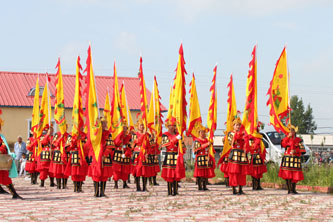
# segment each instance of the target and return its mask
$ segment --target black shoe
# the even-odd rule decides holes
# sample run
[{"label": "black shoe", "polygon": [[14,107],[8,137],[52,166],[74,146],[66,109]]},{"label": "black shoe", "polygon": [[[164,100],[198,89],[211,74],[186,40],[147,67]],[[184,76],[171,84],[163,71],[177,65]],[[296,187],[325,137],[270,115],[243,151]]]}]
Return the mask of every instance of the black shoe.
[{"label": "black shoe", "polygon": [[152,186],[153,186],[153,184],[152,177],[149,177],[149,185]]},{"label": "black shoe", "polygon": [[171,182],[167,182],[168,188],[168,196],[172,195],[172,183]]},{"label": "black shoe", "polygon": [[210,189],[207,188],[208,180],[207,178],[203,178],[203,190],[206,191]]},{"label": "black shoe", "polygon": [[0,194],[10,194],[6,191],[5,191],[0,185]]},{"label": "black shoe", "polygon": [[61,189],[61,178],[56,178],[57,188],[57,189]]},{"label": "black shoe", "polygon": [[99,182],[94,181],[94,195],[95,197],[99,197]]},{"label": "black shoe", "polygon": [[115,181],[114,189],[118,189],[118,181]]},{"label": "black shoe", "polygon": [[229,184],[229,178],[227,178],[229,177],[225,178],[226,187],[229,188],[230,187]]},{"label": "black shoe", "polygon": [[173,194],[172,195],[174,196],[178,195],[178,183],[179,182],[175,181],[173,183]]},{"label": "black shoe", "polygon": [[73,180],[74,188],[74,192],[78,192],[78,182],[74,181]]},{"label": "black shoe", "polygon": [[106,185],[106,181],[104,182],[100,182],[100,193],[99,197],[106,197],[105,192]]},{"label": "black shoe", "polygon": [[136,189],[137,187],[137,192],[140,192],[141,191],[140,182],[140,178],[139,177],[135,177]]},{"label": "black shoe", "polygon": [[123,181],[123,189],[127,189],[130,188],[127,184],[127,182],[125,181]]},{"label": "black shoe", "polygon": [[238,195],[245,195],[245,194],[242,189],[242,186],[239,186],[239,190]]},{"label": "black shoe", "polygon": [[41,180],[41,182],[40,187],[44,187],[45,180]]},{"label": "black shoe", "polygon": [[62,189],[67,189],[67,178],[62,178]]},{"label": "black shoe", "polygon": [[131,183],[130,179],[130,175],[129,173],[127,183],[131,184],[129,183]]},{"label": "black shoe", "polygon": [[262,188],[260,183],[260,179],[261,178],[257,179],[257,184],[258,182],[257,186],[257,190],[263,190],[263,188]]},{"label": "black shoe", "polygon": [[200,177],[198,177],[196,181],[197,181],[198,189],[199,191],[203,190],[202,186],[202,182]]},{"label": "black shoe", "polygon": [[149,192],[147,188],[147,178],[146,177],[142,177],[143,187],[142,191],[145,192]]},{"label": "black shoe", "polygon": [[54,187],[55,185],[54,181],[54,177],[50,177],[50,187]]},{"label": "black shoe", "polygon": [[287,187],[288,191],[288,194],[291,194],[292,190],[292,188],[291,185],[292,187],[291,182],[290,180],[286,180]]},{"label": "black shoe", "polygon": [[294,194],[298,194],[298,192],[296,190],[296,183],[292,183],[292,193]]},{"label": "black shoe", "polygon": [[237,195],[238,194],[236,189],[237,188],[233,186],[232,189],[233,191],[233,195]]},{"label": "black shoe", "polygon": [[159,186],[159,185],[156,181],[156,176],[154,176],[153,179],[153,185],[155,186]]},{"label": "black shoe", "polygon": [[23,198],[17,194],[15,189],[13,185],[14,184],[11,184],[7,185],[7,186],[13,196],[12,195],[12,199],[19,199],[23,200]]}]

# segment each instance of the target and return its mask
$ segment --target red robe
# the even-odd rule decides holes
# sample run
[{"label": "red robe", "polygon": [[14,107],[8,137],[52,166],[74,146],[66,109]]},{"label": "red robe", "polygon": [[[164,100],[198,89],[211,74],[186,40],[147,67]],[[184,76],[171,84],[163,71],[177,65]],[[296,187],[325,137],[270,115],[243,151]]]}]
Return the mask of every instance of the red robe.
[{"label": "red robe", "polygon": [[25,170],[30,173],[34,173],[37,172],[37,161],[35,155],[35,154],[37,151],[37,145],[38,141],[32,137],[30,137],[29,140],[29,144],[27,144],[27,147],[26,147],[29,152],[27,159]]},{"label": "red robe", "polygon": [[[53,147],[53,151],[52,158],[50,165],[49,172],[50,172],[57,178],[65,178],[68,177],[64,175],[65,170],[67,166],[67,153],[65,147],[67,140],[69,134],[66,131],[64,135],[63,134],[62,136],[60,132],[57,132],[52,143]],[[61,145],[63,148],[63,152],[61,155]]]},{"label": "red robe", "polygon": [[[155,171],[153,167],[153,163],[151,161],[151,156],[149,160],[149,154],[152,153],[149,139],[149,135],[148,133],[144,133],[136,132],[135,135],[136,135],[136,139],[134,141],[134,147],[132,175],[135,177],[139,177],[141,176],[146,177],[150,177],[154,176]],[[142,153],[143,146],[145,143],[145,154]]]},{"label": "red robe", "polygon": [[248,169],[248,174],[257,179],[262,178],[263,174],[263,173],[267,172],[267,168],[265,164],[266,152],[266,150],[265,149],[262,153],[261,150],[261,140],[262,139],[251,136],[247,144],[248,144],[248,151],[250,151],[251,155],[250,163]]},{"label": "red robe", "polygon": [[209,142],[207,138],[203,139],[197,138],[194,141],[194,148],[195,148],[194,152],[196,156],[195,158],[195,162],[194,177],[211,178],[215,177],[214,167],[213,165],[213,161],[208,161],[209,159]]},{"label": "red robe", "polygon": [[46,136],[41,136],[40,139],[40,144],[42,147],[42,151],[38,157],[37,158],[37,171],[41,172],[40,173],[40,179],[43,180],[47,179],[48,175],[51,177],[53,177],[53,176],[52,172],[49,172],[49,170],[51,159],[51,148],[50,150],[51,136],[48,134],[44,135]]},{"label": "red robe", "polygon": [[151,140],[150,143],[150,148],[151,148],[149,153],[149,157],[150,155],[154,161],[153,164],[153,176],[157,176],[158,172],[160,172],[160,168],[158,156],[160,155],[160,151],[159,147],[156,142],[155,140]]},{"label": "red robe", "polygon": [[302,171],[301,160],[301,156],[303,152],[306,152],[301,148],[302,144],[302,140],[300,138],[296,137],[292,138],[286,137],[281,141],[281,146],[285,148],[286,148],[283,159],[282,159],[280,168],[278,176],[286,180],[292,180],[292,183],[296,183],[304,179],[304,176]]},{"label": "red robe", "polygon": [[91,178],[92,176],[93,181],[98,182],[104,182],[108,180],[109,176],[103,168],[103,155],[104,157],[110,153],[108,153],[105,152],[105,146],[107,138],[108,138],[109,132],[108,130],[103,130],[102,135],[99,157],[95,158],[93,148],[92,150],[92,146],[90,146],[89,156],[92,156],[92,162],[90,166],[89,165],[88,174]]},{"label": "red robe", "polygon": [[[7,185],[12,184],[12,181],[10,177],[9,179],[9,171],[7,170],[0,170],[0,184],[3,185]],[[1,142],[0,149],[0,154],[8,154],[6,145],[2,143],[2,141],[0,137]]]},{"label": "red robe", "polygon": [[122,133],[115,139],[114,143],[115,147],[113,161],[113,179],[114,181],[118,181],[120,179],[124,181],[128,180],[128,176],[131,172],[131,164],[130,159],[132,155],[132,151],[130,145],[132,137],[129,133],[125,135]]},{"label": "red robe", "polygon": [[232,186],[245,186],[246,184],[246,176],[248,173],[248,162],[246,154],[246,150],[244,136],[245,136],[244,131],[237,131],[239,132],[234,132],[233,145],[230,152],[228,159],[228,163],[227,168],[226,170],[229,176],[229,185]]},{"label": "red robe", "polygon": [[[74,138],[72,137],[70,142],[68,148],[67,148],[70,153],[70,157],[69,157],[67,166],[64,174],[68,177],[71,176],[72,181],[80,182],[85,181],[88,169],[88,165],[85,158],[88,154],[85,148],[83,140],[81,143],[82,147],[82,151],[80,145],[80,140],[78,140],[76,136]],[[86,137],[83,134],[82,137]]]},{"label": "red robe", "polygon": [[[176,172],[177,163],[178,157],[178,146],[179,142],[177,138],[178,134],[173,135],[168,132],[165,132],[162,137],[162,146],[166,147],[166,155],[163,163],[161,177],[168,182],[179,181],[184,177],[179,177],[179,175],[185,175],[185,168],[183,167],[180,169],[184,172]],[[185,146],[183,146],[184,148],[184,154],[185,152]]]}]

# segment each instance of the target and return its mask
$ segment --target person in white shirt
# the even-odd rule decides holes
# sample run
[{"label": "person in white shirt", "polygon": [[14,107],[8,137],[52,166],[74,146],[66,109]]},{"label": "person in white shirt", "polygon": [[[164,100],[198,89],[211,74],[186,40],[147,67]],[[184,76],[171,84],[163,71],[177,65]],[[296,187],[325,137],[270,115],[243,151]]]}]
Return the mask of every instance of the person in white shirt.
[{"label": "person in white shirt", "polygon": [[23,153],[21,158],[20,161],[20,169],[19,176],[22,176],[23,173],[25,177],[26,176],[26,172],[25,167],[27,159],[26,158],[26,154]]}]

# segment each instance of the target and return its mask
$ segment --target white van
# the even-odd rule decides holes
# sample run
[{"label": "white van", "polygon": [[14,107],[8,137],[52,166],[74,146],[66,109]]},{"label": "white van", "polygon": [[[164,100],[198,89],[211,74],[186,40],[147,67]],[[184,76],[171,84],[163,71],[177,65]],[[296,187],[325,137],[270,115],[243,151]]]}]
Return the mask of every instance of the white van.
[{"label": "white van", "polygon": [[[280,165],[285,150],[286,149],[281,147],[281,143],[282,137],[283,139],[285,135],[277,132],[276,131],[272,131],[268,132],[260,132],[263,137],[263,141],[265,145],[267,153],[266,156],[266,160],[269,161],[277,163]],[[304,144],[303,144],[306,151],[306,152],[302,157],[302,161],[303,165],[307,165],[310,161],[312,154],[312,152],[309,147]]]}]

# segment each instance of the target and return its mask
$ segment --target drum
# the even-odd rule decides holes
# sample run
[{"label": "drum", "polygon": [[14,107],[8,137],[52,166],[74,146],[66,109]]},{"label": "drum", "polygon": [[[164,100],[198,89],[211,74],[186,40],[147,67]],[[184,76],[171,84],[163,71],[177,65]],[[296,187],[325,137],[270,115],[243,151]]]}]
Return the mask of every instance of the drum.
[{"label": "drum", "polygon": [[10,170],[12,165],[12,162],[13,160],[11,156],[7,154],[0,154],[0,170]]}]

